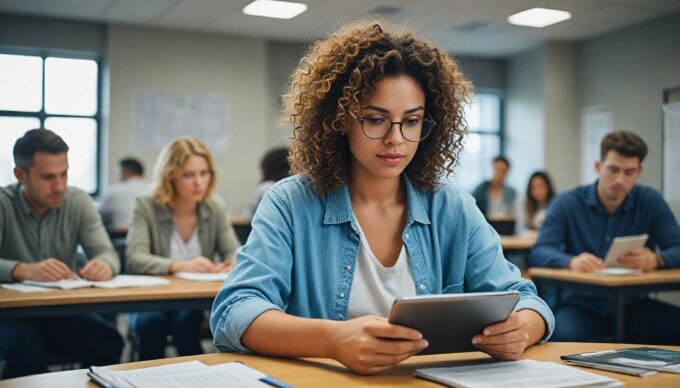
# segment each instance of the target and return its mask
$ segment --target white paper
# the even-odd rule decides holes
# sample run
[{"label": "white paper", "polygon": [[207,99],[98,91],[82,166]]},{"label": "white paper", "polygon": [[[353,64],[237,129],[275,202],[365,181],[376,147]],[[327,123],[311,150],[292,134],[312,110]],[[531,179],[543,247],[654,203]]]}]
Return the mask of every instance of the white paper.
[{"label": "white paper", "polygon": [[680,151],[680,120],[680,102],[666,104],[663,109],[664,113],[663,170],[663,193],[665,198],[674,205],[680,205]]},{"label": "white paper", "polygon": [[524,387],[577,387],[581,386],[600,387],[611,387],[623,385],[620,381],[610,378],[552,362],[540,362],[532,360],[522,360],[520,361],[498,362],[485,364],[454,367],[429,368],[416,370],[416,374],[448,385],[475,388],[494,388],[499,386],[515,388]]},{"label": "white paper", "polygon": [[67,279],[51,282],[42,282],[27,280],[21,284],[35,286],[68,290],[81,288],[94,287],[110,289],[130,287],[144,287],[170,284],[170,281],[164,278],[155,276],[131,275],[118,275],[107,281],[89,281],[81,278],[75,279]]},{"label": "white paper", "polygon": [[133,114],[134,144],[137,149],[159,149],[177,137],[192,135],[201,141],[214,152],[226,149],[229,141],[229,114],[227,97],[222,95],[200,95],[163,93],[157,92],[145,92],[135,94]]},{"label": "white paper", "polygon": [[28,280],[23,281],[22,284],[43,287],[53,288],[67,290],[91,287],[92,283],[86,280],[79,278],[73,279],[64,279],[57,281],[48,282],[44,282]]},{"label": "white paper", "polygon": [[644,272],[643,271],[635,269],[621,268],[604,268],[606,269],[599,270],[598,273],[604,275],[610,275],[619,276],[632,275],[641,274]]},{"label": "white paper", "polygon": [[212,366],[207,366],[198,361],[187,362],[125,371],[113,371],[98,367],[91,367],[92,372],[121,388],[136,387],[193,388],[250,387],[270,387],[258,380],[266,375],[240,363],[234,362]]},{"label": "white paper", "polygon": [[223,282],[227,278],[229,274],[228,272],[208,273],[198,273],[182,272],[178,272],[174,274],[175,277],[186,280],[204,282],[214,282],[218,281]]},{"label": "white paper", "polygon": [[164,285],[170,284],[170,281],[164,278],[155,276],[131,275],[117,275],[110,280],[104,281],[90,282],[94,287],[112,289],[116,288],[135,287],[144,287]]},{"label": "white paper", "polygon": [[600,159],[600,144],[605,135],[613,130],[613,120],[612,113],[608,106],[595,106],[586,108],[582,111],[581,134],[581,183],[593,183],[597,177],[594,166],[594,162]]},{"label": "white paper", "polygon": [[28,285],[17,283],[13,283],[11,284],[1,284],[2,287],[7,289],[24,293],[37,292],[42,292],[54,290],[49,288]]}]

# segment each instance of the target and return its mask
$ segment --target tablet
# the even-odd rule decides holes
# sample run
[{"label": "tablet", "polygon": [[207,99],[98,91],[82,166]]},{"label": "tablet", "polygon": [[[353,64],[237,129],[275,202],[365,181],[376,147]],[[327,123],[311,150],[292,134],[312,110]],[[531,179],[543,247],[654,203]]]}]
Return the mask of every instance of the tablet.
[{"label": "tablet", "polygon": [[519,300],[520,295],[517,290],[501,292],[430,295],[397,298],[394,302],[389,317],[389,322],[419,330],[430,345],[418,354],[436,354],[472,351],[479,350],[471,344],[472,337],[482,333],[484,328],[488,325],[506,320]]},{"label": "tablet", "polygon": [[643,248],[648,238],[648,234],[644,234],[640,235],[618,237],[614,238],[610,247],[604,260],[605,267],[610,268],[616,268],[621,267],[617,260],[620,256],[626,255],[633,250]]}]

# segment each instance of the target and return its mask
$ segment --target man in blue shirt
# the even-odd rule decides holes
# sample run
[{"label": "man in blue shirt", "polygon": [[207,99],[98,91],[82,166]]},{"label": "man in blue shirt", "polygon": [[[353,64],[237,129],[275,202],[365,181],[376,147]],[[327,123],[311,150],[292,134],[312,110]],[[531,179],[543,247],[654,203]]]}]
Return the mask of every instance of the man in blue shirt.
[{"label": "man in blue shirt", "polygon": [[[647,234],[649,238],[646,246],[617,259],[622,267],[647,271],[668,268],[680,267],[680,229],[668,205],[656,190],[635,184],[642,171],[642,163],[647,153],[647,147],[643,140],[632,132],[616,131],[606,135],[601,144],[601,156],[594,166],[600,178],[593,184],[578,187],[557,196],[550,206],[536,243],[529,256],[529,265],[539,267],[569,268],[575,271],[592,272],[604,268],[603,259],[614,237]],[[557,294],[552,306],[556,320],[556,326],[552,339],[556,341],[585,341],[608,334],[612,317],[612,304],[608,298],[589,296],[565,290]],[[680,345],[680,308],[641,296],[627,299],[625,322],[626,327],[625,342]]]}]

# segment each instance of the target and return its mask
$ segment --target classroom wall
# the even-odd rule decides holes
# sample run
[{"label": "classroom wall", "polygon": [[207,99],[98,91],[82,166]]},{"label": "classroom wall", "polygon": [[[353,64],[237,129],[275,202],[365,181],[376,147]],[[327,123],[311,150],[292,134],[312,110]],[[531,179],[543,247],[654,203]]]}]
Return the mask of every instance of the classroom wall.
[{"label": "classroom wall", "polygon": [[216,153],[215,157],[219,174],[216,192],[226,199],[228,211],[239,215],[251,200],[253,189],[261,178],[258,166],[259,157],[267,149],[268,116],[264,109],[269,103],[265,75],[265,44],[263,40],[218,35],[113,25],[109,31],[110,90],[109,149],[109,174],[115,181],[117,160],[128,155],[139,157],[150,171],[160,149],[135,149],[133,141],[133,99],[136,92],[160,92],[205,95],[226,95],[229,104],[230,118],[230,142],[227,148]]},{"label": "classroom wall", "polygon": [[[660,190],[662,181],[662,92],[664,88],[680,86],[680,13],[596,37],[581,44],[579,67],[580,107],[584,108],[589,106],[608,105],[613,115],[614,128],[631,130],[639,134],[649,146],[649,154],[644,163],[644,170],[639,182]],[[680,208],[675,208],[676,217],[680,216]]]},{"label": "classroom wall", "polygon": [[536,48],[513,56],[508,60],[505,120],[505,152],[511,163],[511,167],[506,183],[515,188],[520,193],[524,192],[527,180],[532,172],[544,166],[544,84],[544,48]]}]

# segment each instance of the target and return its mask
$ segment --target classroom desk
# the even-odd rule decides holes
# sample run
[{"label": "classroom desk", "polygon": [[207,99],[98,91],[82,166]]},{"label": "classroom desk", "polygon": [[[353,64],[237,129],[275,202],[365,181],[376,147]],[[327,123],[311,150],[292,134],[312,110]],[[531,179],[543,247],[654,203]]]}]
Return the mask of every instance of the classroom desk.
[{"label": "classroom desk", "polygon": [[196,282],[165,276],[172,283],[162,286],[122,288],[118,289],[87,288],[72,290],[55,290],[43,292],[25,293],[0,288],[0,318],[38,317],[72,315],[91,313],[109,313],[156,310],[203,309],[210,309],[215,296],[222,286],[222,282]]},{"label": "classroom desk", "polygon": [[604,275],[593,273],[582,273],[566,269],[542,268],[531,268],[527,271],[532,280],[537,286],[546,285],[570,289],[581,293],[599,296],[608,296],[612,298],[614,305],[613,333],[615,342],[623,342],[624,336],[625,298],[630,295],[653,292],[680,290],[680,269],[660,270],[637,275],[626,275],[622,276]]},{"label": "classroom desk", "polygon": [[[441,385],[412,376],[416,368],[453,366],[461,362],[489,358],[485,354],[477,352],[442,355],[414,356],[385,373],[373,376],[360,376],[351,372],[335,361],[327,359],[289,359],[222,353],[164,359],[116,365],[110,368],[118,370],[127,370],[193,360],[198,360],[208,365],[239,361],[296,387],[332,387],[385,386],[406,385],[420,387],[436,387]],[[97,387],[88,379],[85,369],[44,374],[8,380],[0,382],[0,387]],[[548,343],[532,347],[527,350],[522,358],[561,363],[560,355],[630,347],[645,346],[642,345],[580,343]],[[680,382],[680,376],[676,374],[660,373],[647,378],[643,378],[586,368],[578,368],[586,371],[618,379],[628,386],[641,387],[677,387]],[[680,351],[679,346],[657,346],[662,348]]]},{"label": "classroom desk", "polygon": [[536,242],[537,236],[533,235],[501,235],[500,240],[501,246],[503,250],[530,250]]}]

